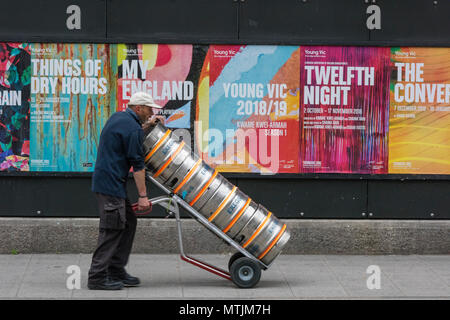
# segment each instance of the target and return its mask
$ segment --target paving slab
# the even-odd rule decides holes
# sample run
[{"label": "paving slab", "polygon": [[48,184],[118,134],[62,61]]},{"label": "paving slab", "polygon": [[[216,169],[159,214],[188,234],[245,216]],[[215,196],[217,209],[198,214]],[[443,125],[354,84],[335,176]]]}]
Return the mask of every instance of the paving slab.
[{"label": "paving slab", "polygon": [[69,275],[66,272],[68,266],[79,264],[79,255],[67,254],[69,255],[59,255],[44,254],[40,255],[33,255],[30,260],[22,281],[20,288],[17,294],[17,298],[48,298],[59,299],[70,298],[72,295],[72,291],[67,289],[66,281]]}]

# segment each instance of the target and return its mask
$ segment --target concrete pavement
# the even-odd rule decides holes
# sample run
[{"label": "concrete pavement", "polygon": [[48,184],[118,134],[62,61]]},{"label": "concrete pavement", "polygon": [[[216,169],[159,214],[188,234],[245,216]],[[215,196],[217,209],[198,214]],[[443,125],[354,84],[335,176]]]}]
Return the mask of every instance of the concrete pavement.
[{"label": "concrete pavement", "polygon": [[[0,255],[0,299],[7,299],[373,299],[407,299],[411,298],[428,299],[450,299],[450,255],[371,256],[319,255],[281,255],[268,270],[264,271],[258,285],[251,289],[239,289],[231,282],[181,261],[178,255],[170,254],[132,254],[127,269],[132,274],[141,278],[142,286],[135,288],[126,288],[120,291],[92,291],[87,289],[87,275],[91,258],[91,254],[19,254],[17,255]],[[203,254],[194,257],[226,269],[230,255],[226,254],[215,255]],[[79,266],[81,288],[76,290],[75,272],[67,273],[67,268],[72,265]],[[374,277],[379,270],[379,290]],[[369,284],[375,289],[369,289],[367,283],[370,276]],[[74,289],[68,289],[67,284],[69,276],[69,286]]]}]

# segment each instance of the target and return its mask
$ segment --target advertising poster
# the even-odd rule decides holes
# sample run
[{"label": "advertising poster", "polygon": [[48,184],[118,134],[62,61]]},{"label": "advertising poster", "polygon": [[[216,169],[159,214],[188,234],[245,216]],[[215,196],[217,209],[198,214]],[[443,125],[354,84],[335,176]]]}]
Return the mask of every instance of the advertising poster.
[{"label": "advertising poster", "polygon": [[30,85],[30,48],[28,44],[18,43],[0,43],[0,171],[29,171],[29,132],[30,128],[29,113]]},{"label": "advertising poster", "polygon": [[198,83],[197,97],[195,103],[195,118],[194,125],[195,123],[194,132],[195,137],[194,140],[194,152],[198,154],[202,159],[211,164],[208,155],[208,147],[209,133],[208,129],[209,125],[209,94],[210,72],[210,48],[205,55],[201,71],[199,76]]},{"label": "advertising poster", "polygon": [[351,47],[301,46],[301,93],[300,97],[301,107],[301,133],[300,172],[354,173],[367,174],[378,174],[387,173],[388,165],[389,77],[390,79],[389,66],[390,55],[389,48]]},{"label": "advertising poster", "polygon": [[[210,47],[209,54],[209,111],[207,123],[202,123],[203,140],[207,140],[207,147],[202,153],[205,160],[220,171],[231,172],[250,172],[267,174],[280,173],[298,173],[299,130],[299,47],[293,46],[239,46],[215,45]],[[205,119],[204,113],[199,117]]]},{"label": "advertising poster", "polygon": [[31,142],[30,146],[31,171],[40,171],[77,172],[93,171],[94,167],[101,130],[111,114],[116,110],[114,84],[110,63],[110,47],[106,44],[33,44],[31,48],[31,91],[30,114]]},{"label": "advertising poster", "polygon": [[117,66],[118,74],[117,89],[118,111],[125,110],[132,94],[139,91],[147,92],[153,97],[155,102],[164,107],[160,112],[166,119],[166,126],[170,128],[186,129],[193,135],[195,112],[195,106],[197,98],[198,82],[208,48],[208,46],[188,45],[142,44],[118,44],[117,49]]},{"label": "advertising poster", "polygon": [[422,174],[450,174],[450,48],[391,48],[392,73],[391,77],[389,145],[389,173]]}]

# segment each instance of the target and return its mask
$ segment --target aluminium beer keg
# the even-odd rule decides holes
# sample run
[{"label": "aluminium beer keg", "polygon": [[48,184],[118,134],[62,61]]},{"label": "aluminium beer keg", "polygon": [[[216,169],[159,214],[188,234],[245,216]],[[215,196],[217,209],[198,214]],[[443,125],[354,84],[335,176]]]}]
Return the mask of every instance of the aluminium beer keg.
[{"label": "aluminium beer keg", "polygon": [[238,243],[251,254],[268,266],[280,253],[282,249],[290,238],[290,234],[285,225],[263,206],[255,202],[202,160],[199,156],[192,153],[190,147],[169,129],[158,123],[147,135],[144,142],[145,160],[147,170],[152,174],[155,179],[167,188],[182,198],[192,207],[226,234]]}]

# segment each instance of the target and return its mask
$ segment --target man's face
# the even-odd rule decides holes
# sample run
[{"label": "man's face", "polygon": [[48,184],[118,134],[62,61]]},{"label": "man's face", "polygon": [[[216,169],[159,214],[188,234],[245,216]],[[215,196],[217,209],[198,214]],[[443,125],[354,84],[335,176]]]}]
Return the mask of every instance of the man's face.
[{"label": "man's face", "polygon": [[151,107],[145,106],[139,106],[136,108],[136,112],[142,123],[145,123],[153,114],[153,110]]}]

